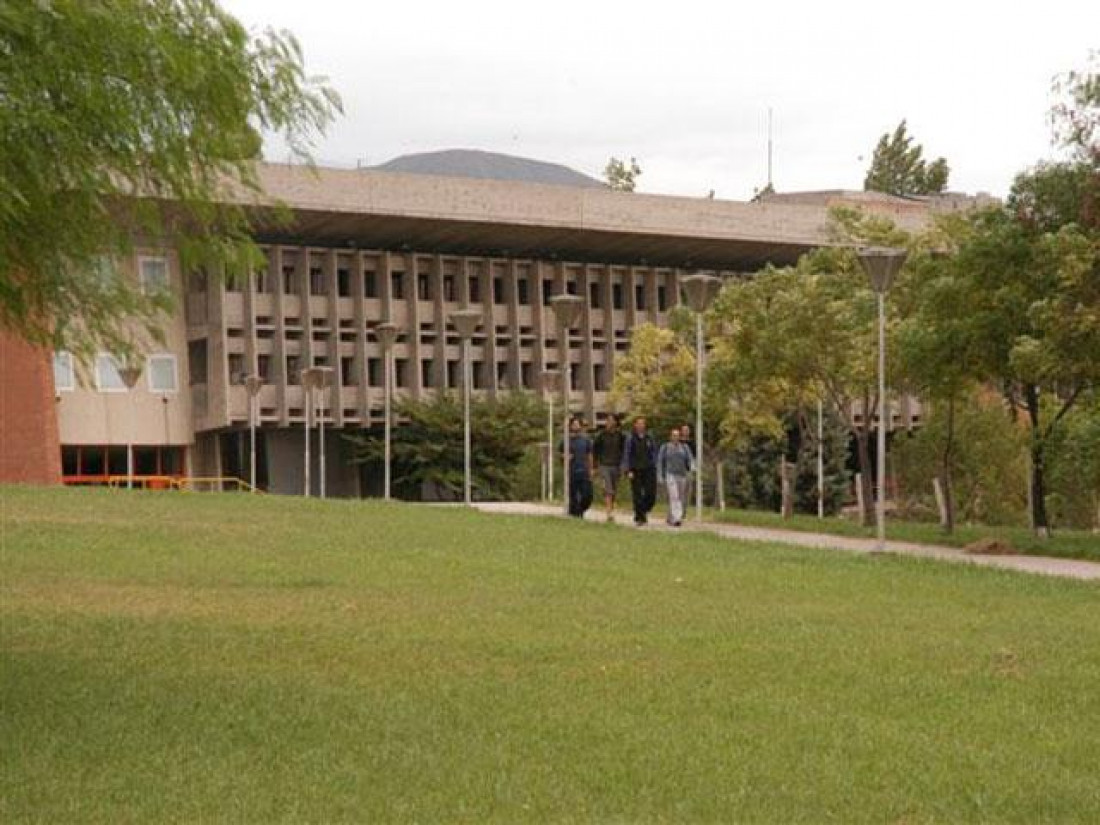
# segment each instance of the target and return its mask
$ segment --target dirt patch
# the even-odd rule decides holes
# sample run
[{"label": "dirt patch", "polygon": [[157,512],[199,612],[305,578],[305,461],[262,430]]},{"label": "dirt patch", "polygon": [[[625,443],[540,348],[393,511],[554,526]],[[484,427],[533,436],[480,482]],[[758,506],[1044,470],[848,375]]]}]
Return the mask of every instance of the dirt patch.
[{"label": "dirt patch", "polygon": [[989,538],[984,538],[967,545],[963,551],[969,554],[984,555],[1019,555],[1019,551],[1006,541],[1001,539]]}]

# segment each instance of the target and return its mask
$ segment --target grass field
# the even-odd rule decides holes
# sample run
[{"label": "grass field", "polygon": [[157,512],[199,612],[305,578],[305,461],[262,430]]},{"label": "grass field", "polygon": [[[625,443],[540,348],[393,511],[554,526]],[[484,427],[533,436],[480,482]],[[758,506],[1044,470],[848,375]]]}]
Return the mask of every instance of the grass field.
[{"label": "grass field", "polygon": [[[1027,528],[977,525],[958,525],[952,534],[946,536],[938,524],[887,519],[887,535],[889,539],[924,544],[964,547],[983,538],[999,539],[1023,554],[1085,559],[1100,561],[1100,534],[1082,530],[1058,530],[1047,539],[1040,538]],[[849,519],[833,517],[822,519],[807,515],[797,515],[785,520],[780,514],[762,511],[730,509],[722,512],[715,511],[709,514],[714,520],[747,525],[858,537],[874,538],[875,527],[864,527]]]},{"label": "grass field", "polygon": [[1093,584],[896,557],[872,557],[730,542],[699,534],[669,535],[547,518],[495,517],[457,509],[243,496],[3,488],[0,565],[0,822],[699,822],[1100,822],[1100,588]]}]

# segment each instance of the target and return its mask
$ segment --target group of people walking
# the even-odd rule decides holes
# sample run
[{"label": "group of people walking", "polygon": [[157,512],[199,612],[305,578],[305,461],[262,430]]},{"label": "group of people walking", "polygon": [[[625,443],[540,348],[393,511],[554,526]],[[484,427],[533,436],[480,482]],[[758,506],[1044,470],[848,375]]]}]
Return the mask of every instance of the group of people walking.
[{"label": "group of people walking", "polygon": [[614,507],[620,482],[624,477],[631,483],[634,525],[645,525],[656,502],[658,485],[666,490],[668,506],[667,522],[673,526],[681,526],[690,496],[696,467],[694,442],[688,425],[671,429],[667,441],[660,444],[648,431],[645,416],[634,417],[629,434],[622,431],[620,417],[609,413],[603,426],[592,439],[587,434],[580,418],[571,419],[568,449],[570,474],[569,511],[573,517],[583,518],[593,501],[593,478],[598,475],[603,489],[607,521],[614,521]]}]

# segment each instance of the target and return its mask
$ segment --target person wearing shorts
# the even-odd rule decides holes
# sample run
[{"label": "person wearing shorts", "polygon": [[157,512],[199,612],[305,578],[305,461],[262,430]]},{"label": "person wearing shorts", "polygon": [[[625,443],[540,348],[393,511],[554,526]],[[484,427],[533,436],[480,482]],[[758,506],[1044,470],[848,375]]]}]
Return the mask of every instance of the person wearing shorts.
[{"label": "person wearing shorts", "polygon": [[606,510],[606,521],[614,522],[614,506],[618,486],[622,471],[621,466],[625,441],[625,437],[621,430],[619,416],[610,413],[605,420],[604,428],[597,434],[594,444],[594,456],[602,483]]}]

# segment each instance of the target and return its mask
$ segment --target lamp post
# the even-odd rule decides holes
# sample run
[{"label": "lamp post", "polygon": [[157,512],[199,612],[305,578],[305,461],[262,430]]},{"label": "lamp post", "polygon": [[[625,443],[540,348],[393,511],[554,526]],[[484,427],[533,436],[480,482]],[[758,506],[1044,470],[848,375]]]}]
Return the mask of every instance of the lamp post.
[{"label": "lamp post", "polygon": [[304,457],[305,463],[304,480],[305,496],[311,496],[311,459],[310,441],[315,402],[314,391],[321,390],[322,409],[320,416],[319,448],[320,452],[319,466],[320,474],[320,497],[325,498],[325,465],[324,442],[324,390],[331,384],[332,367],[311,367],[301,371],[301,380],[305,395],[305,446]]},{"label": "lamp post", "polygon": [[570,329],[578,322],[583,305],[583,299],[578,296],[564,293],[551,297],[550,302],[560,328],[561,354],[561,386],[563,401],[563,508],[566,515],[570,513],[570,492],[571,482],[569,468],[569,396],[571,388],[570,339]]},{"label": "lamp post", "polygon": [[263,380],[259,375],[251,374],[244,378],[243,383],[247,393],[249,405],[250,455],[249,460],[251,493],[256,491],[256,431],[258,416],[258,395],[263,385]]},{"label": "lamp post", "polygon": [[703,383],[705,348],[704,341],[703,316],[721,288],[721,280],[714,276],[700,273],[683,278],[680,282],[689,306],[696,316],[696,421],[695,425],[696,441],[696,453],[695,459],[698,470],[698,476],[695,487],[696,507],[696,521],[701,522],[703,518],[703,468],[704,440],[703,417]]},{"label": "lamp post", "polygon": [[394,323],[386,321],[378,324],[375,328],[375,335],[383,350],[384,364],[384,482],[383,499],[388,502],[391,498],[391,456],[392,412],[393,362],[393,350],[399,330]]},{"label": "lamp post", "polygon": [[464,309],[451,312],[449,317],[452,325],[460,337],[462,350],[464,439],[464,501],[469,506],[472,502],[471,463],[471,431],[470,416],[471,378],[469,344],[471,338],[482,321],[483,317],[481,310]]},{"label": "lamp post", "polygon": [[141,367],[133,364],[118,369],[118,373],[127,390],[130,422],[127,431],[127,490],[133,490],[134,463],[133,446],[133,427],[134,423],[133,406],[133,392],[142,372]]},{"label": "lamp post", "polygon": [[546,456],[547,500],[552,502],[554,490],[554,461],[552,444],[553,440],[554,404],[554,394],[560,390],[561,373],[547,370],[541,374],[541,383],[548,400]]},{"label": "lamp post", "polygon": [[885,298],[894,278],[906,260],[907,252],[903,249],[880,247],[869,247],[858,250],[858,258],[870,280],[871,286],[877,298],[878,318],[878,409],[877,474],[878,489],[876,503],[877,552],[884,552],[886,547],[885,528],[886,421],[885,346]]}]

